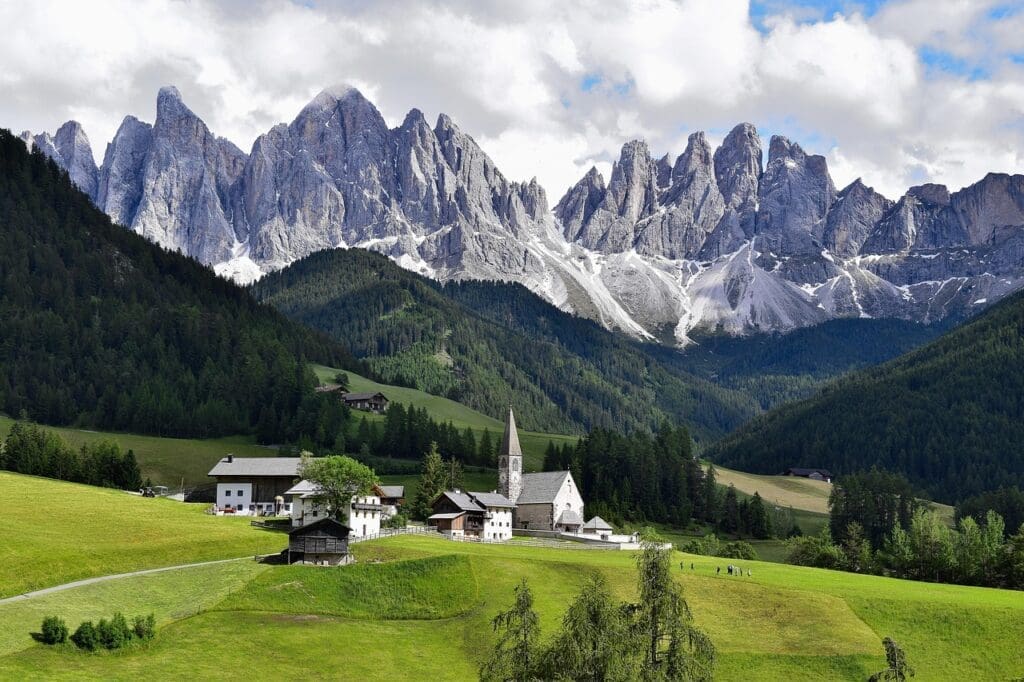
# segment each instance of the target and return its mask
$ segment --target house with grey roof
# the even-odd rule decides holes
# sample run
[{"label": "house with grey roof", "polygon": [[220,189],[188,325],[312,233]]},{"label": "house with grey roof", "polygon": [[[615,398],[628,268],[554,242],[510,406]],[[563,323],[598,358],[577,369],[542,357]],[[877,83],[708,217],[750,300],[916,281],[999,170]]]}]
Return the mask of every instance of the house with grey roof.
[{"label": "house with grey roof", "polygon": [[499,492],[515,504],[513,524],[517,529],[578,532],[583,525],[584,502],[570,471],[522,473],[522,453],[513,412],[510,408],[505,430],[499,452]]},{"label": "house with grey roof", "polygon": [[444,492],[434,501],[432,508],[434,513],[428,518],[428,524],[437,527],[437,531],[454,536],[473,536],[486,540],[506,540],[511,538],[514,504],[505,496],[496,492],[478,492],[453,490]]},{"label": "house with grey roof", "polygon": [[321,521],[325,518],[338,518],[350,528],[351,537],[365,537],[379,534],[382,520],[386,517],[386,508],[381,502],[381,486],[376,486],[366,495],[352,496],[350,505],[340,514],[333,514],[322,498],[318,485],[305,479],[300,481],[283,494],[289,500],[293,527],[300,527]]},{"label": "house with grey roof", "polygon": [[235,457],[229,454],[218,462],[207,474],[217,480],[215,502],[218,513],[252,516],[288,514],[291,510],[285,494],[299,478],[298,470],[300,459],[296,457],[259,457],[251,458]]}]

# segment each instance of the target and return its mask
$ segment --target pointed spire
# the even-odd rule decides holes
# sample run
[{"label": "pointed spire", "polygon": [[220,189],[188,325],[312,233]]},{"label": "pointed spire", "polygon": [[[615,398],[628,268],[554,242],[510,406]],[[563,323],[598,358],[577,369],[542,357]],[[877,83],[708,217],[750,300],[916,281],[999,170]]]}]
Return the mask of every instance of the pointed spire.
[{"label": "pointed spire", "polygon": [[504,434],[499,452],[499,456],[505,455],[522,457],[522,452],[517,432],[514,414],[510,404],[509,410],[509,414]]}]

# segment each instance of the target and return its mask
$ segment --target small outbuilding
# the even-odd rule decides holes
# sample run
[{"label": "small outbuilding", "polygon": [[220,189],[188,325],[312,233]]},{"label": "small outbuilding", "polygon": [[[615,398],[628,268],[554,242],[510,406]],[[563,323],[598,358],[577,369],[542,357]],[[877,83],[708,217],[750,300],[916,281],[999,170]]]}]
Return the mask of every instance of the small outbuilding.
[{"label": "small outbuilding", "polygon": [[831,483],[832,479],[832,474],[827,469],[808,468],[792,467],[786,470],[783,475],[788,476],[802,477]]},{"label": "small outbuilding", "polygon": [[342,397],[345,405],[352,409],[367,411],[379,414],[386,412],[389,402],[385,395],[380,392],[365,392],[363,393],[344,393]]},{"label": "small outbuilding", "polygon": [[325,518],[316,522],[296,528],[289,532],[288,564],[297,563],[320,565],[343,565],[351,562],[349,551],[349,538],[350,528],[332,518]]},{"label": "small outbuilding", "polygon": [[584,534],[593,534],[602,537],[606,537],[612,533],[614,528],[599,516],[594,516],[583,525],[581,531]]}]

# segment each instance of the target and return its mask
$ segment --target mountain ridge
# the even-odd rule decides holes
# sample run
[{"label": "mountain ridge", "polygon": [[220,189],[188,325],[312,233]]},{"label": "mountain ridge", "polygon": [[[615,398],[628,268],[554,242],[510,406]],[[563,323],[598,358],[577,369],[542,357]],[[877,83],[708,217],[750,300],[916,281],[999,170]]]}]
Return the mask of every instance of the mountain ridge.
[{"label": "mountain ridge", "polygon": [[[439,280],[488,279],[520,282],[560,307],[636,337],[683,345],[702,333],[744,334],[792,330],[843,317],[897,318],[922,322],[962,318],[1024,286],[1024,175],[990,174],[956,193],[936,184],[914,187],[894,202],[858,181],[836,191],[824,158],[779,135],[771,137],[766,164],[756,127],[738,124],[713,151],[703,132],[692,133],[682,155],[654,160],[642,139],[626,142],[607,182],[593,167],[550,210],[546,192],[537,182],[510,182],[475,141],[442,112],[432,128],[416,108],[398,126],[390,129],[377,109],[355,87],[321,91],[289,124],[278,124],[256,139],[249,154],[211,133],[171,86],[160,90],[154,125],[127,116],[107,150],[91,197],[114,219],[168,248],[180,249],[235,280],[247,283],[319,249],[356,246],[381,251],[406,268]],[[47,135],[21,136],[72,172],[73,179],[88,192],[92,174],[80,155],[60,150]],[[68,122],[64,137],[87,141],[79,125]]]}]

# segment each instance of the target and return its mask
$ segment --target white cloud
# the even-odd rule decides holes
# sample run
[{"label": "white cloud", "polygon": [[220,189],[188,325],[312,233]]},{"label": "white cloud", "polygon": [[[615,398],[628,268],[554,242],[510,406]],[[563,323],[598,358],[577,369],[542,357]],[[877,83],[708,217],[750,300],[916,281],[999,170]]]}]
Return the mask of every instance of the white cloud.
[{"label": "white cloud", "polygon": [[[716,140],[740,120],[758,124],[764,137],[779,131],[798,138],[809,152],[826,154],[839,186],[858,176],[893,198],[925,179],[958,187],[979,179],[987,170],[1021,171],[1024,145],[1024,67],[1008,58],[1024,28],[1024,12],[993,18],[994,0],[903,0],[889,3],[869,19],[857,11],[827,16],[782,4],[763,34],[752,25],[745,0],[640,0],[630,3],[452,0],[448,2],[318,3],[312,8],[282,0],[217,3],[207,0],[110,0],[100,4],[52,0],[29,3],[0,2],[0,21],[14,29],[0,45],[0,126],[52,131],[69,117],[83,122],[99,158],[125,113],[152,121],[157,88],[172,82],[212,129],[247,150],[255,137],[277,122],[290,120],[318,90],[339,83],[353,83],[378,105],[389,124],[397,125],[412,106],[432,117],[445,111],[479,141],[511,179],[540,178],[553,202],[594,163],[606,174],[624,141],[645,136],[654,154],[681,152],[689,131],[706,128]],[[985,75],[946,73],[920,61],[921,48],[942,52]]]}]

